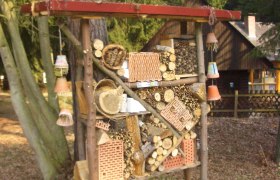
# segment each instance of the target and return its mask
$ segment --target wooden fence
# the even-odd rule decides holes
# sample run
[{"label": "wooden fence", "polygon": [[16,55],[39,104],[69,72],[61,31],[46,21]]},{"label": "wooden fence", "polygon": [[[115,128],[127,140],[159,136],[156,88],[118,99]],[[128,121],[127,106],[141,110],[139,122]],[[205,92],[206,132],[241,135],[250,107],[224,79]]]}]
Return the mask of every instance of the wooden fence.
[{"label": "wooden fence", "polygon": [[280,94],[271,91],[267,92],[260,92],[254,93],[254,92],[247,94],[240,94],[236,90],[234,94],[227,94],[221,95],[222,99],[219,101],[210,102],[211,109],[210,116],[225,117],[236,117],[234,118],[241,117],[275,117],[280,116]]}]

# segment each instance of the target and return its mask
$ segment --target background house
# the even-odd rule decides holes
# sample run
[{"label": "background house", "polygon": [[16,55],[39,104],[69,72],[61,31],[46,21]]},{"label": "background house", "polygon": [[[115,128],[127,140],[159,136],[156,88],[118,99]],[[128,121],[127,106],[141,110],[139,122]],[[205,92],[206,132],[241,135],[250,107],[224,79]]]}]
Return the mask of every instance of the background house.
[{"label": "background house", "polygon": [[[241,93],[247,93],[251,90],[275,90],[275,76],[272,63],[265,57],[255,57],[251,51],[259,44],[258,38],[259,39],[263,33],[270,29],[273,25],[265,25],[259,22],[256,22],[254,16],[249,16],[245,18],[245,22],[218,22],[213,26],[213,30],[219,42],[218,43],[219,47],[217,52],[214,53],[214,61],[216,61],[219,71],[220,77],[216,82],[221,93],[231,93],[237,90]],[[166,45],[166,42],[171,42],[170,46],[176,41],[191,41],[195,42],[194,35],[194,23],[189,22],[189,23],[177,21],[170,21],[165,23],[161,29],[157,33],[144,47],[141,51],[152,51],[153,47],[158,44],[162,44]],[[203,26],[204,39],[206,39],[207,33],[210,32],[210,27],[207,22]],[[204,48],[205,52],[205,62],[207,65],[210,60],[210,53],[205,46]]]}]

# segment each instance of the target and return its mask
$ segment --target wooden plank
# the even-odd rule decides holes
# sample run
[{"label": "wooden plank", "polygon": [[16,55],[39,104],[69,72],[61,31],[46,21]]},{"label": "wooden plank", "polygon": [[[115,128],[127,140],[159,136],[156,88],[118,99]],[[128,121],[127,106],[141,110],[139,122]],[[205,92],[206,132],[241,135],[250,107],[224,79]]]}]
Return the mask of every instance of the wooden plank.
[{"label": "wooden plank", "polygon": [[142,16],[144,17],[155,18],[159,17],[163,18],[176,19],[190,19],[200,21],[208,22],[209,15],[213,10],[218,21],[219,20],[237,20],[241,19],[241,11],[233,11],[216,9],[201,7],[185,7],[175,6],[157,5],[153,5],[133,3],[118,3],[104,2],[100,3],[85,1],[66,1],[48,0],[50,1],[36,2],[32,5],[31,4],[26,4],[21,6],[21,13],[34,15],[35,13],[43,15],[70,16],[98,16],[131,17],[136,17],[138,18]]},{"label": "wooden plank", "polygon": [[234,118],[238,118],[238,112],[237,114],[238,106],[238,90],[235,90],[234,103]]},{"label": "wooden plank", "polygon": [[148,177],[150,178],[155,177],[158,177],[164,174],[168,173],[172,173],[180,171],[191,168],[194,168],[202,164],[198,161],[192,164],[189,164],[185,166],[179,167],[181,168],[170,169],[160,172],[155,172],[151,174],[152,175]]},{"label": "wooden plank", "polygon": [[[280,109],[238,109],[237,112],[280,112]],[[222,112],[220,113],[230,112],[234,112],[234,110],[230,109],[212,109],[211,112],[217,113]]]},{"label": "wooden plank", "polygon": [[126,119],[126,123],[127,129],[132,138],[132,142],[134,142],[133,147],[134,149],[133,154],[133,158],[136,152],[139,156],[142,153],[142,158],[140,157],[137,158],[139,159],[134,159],[133,163],[134,165],[135,170],[134,171],[134,175],[139,176],[144,176],[145,172],[144,171],[144,156],[141,150],[140,147],[142,143],[141,142],[141,137],[138,118],[139,117],[137,115],[129,116]]}]

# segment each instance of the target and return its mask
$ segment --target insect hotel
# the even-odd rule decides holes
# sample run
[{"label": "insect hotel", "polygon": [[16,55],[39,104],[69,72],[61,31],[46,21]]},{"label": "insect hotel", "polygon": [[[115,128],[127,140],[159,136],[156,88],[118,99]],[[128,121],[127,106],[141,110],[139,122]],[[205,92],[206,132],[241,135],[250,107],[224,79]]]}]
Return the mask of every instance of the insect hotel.
[{"label": "insect hotel", "polygon": [[[192,8],[188,7],[151,5],[128,3],[93,2],[85,1],[50,0],[23,5],[20,11],[25,14],[44,16],[65,16],[73,18],[81,18],[82,43],[78,41],[64,24],[59,24],[60,29],[75,46],[78,53],[82,54],[84,74],[82,82],[72,78],[74,104],[73,109],[76,117],[74,121],[76,142],[75,150],[78,155],[74,170],[74,179],[107,180],[136,179],[146,179],[181,170],[185,171],[186,179],[190,178],[187,170],[200,166],[201,172],[201,179],[207,179],[208,154],[207,149],[207,114],[209,110],[207,103],[203,40],[201,25],[208,22],[210,14],[215,11],[216,20],[239,20],[241,13],[236,11],[215,10],[211,8],[199,7]],[[181,61],[177,60],[175,50],[181,47],[179,43],[174,47],[159,45],[155,46],[153,52],[129,52],[120,44],[113,44],[105,45],[99,39],[91,40],[89,30],[89,18],[108,17],[107,16],[137,18],[157,18],[176,19],[195,22],[195,41],[185,42],[184,46],[190,46],[196,54],[191,67],[187,56],[181,56]],[[93,71],[104,73],[108,77],[98,81],[93,78]],[[78,126],[86,126],[86,132],[82,131]],[[70,68],[75,69],[76,63],[73,62]]]}]

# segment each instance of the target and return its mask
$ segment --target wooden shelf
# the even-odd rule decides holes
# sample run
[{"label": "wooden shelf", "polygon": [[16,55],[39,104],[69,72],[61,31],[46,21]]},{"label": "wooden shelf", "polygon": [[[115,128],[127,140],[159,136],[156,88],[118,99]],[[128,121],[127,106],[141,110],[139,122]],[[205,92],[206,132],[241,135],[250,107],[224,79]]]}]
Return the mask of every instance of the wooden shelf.
[{"label": "wooden shelf", "polygon": [[151,174],[150,176],[140,177],[135,178],[135,180],[143,180],[148,178],[157,177],[158,177],[167,173],[173,173],[179,171],[186,170],[184,169],[194,168],[200,165],[201,163],[198,161],[192,164],[189,164],[178,168],[170,169],[165,171],[159,172],[157,171]]},{"label": "wooden shelf", "polygon": [[[119,113],[113,116],[112,118],[120,119],[121,118],[125,118],[129,116],[138,115],[143,115],[150,114],[150,112],[146,111],[142,111],[144,112],[132,113]],[[87,123],[87,114],[80,114],[80,121],[86,125]],[[97,115],[96,118],[98,120],[107,119],[109,118],[102,115]]]}]

